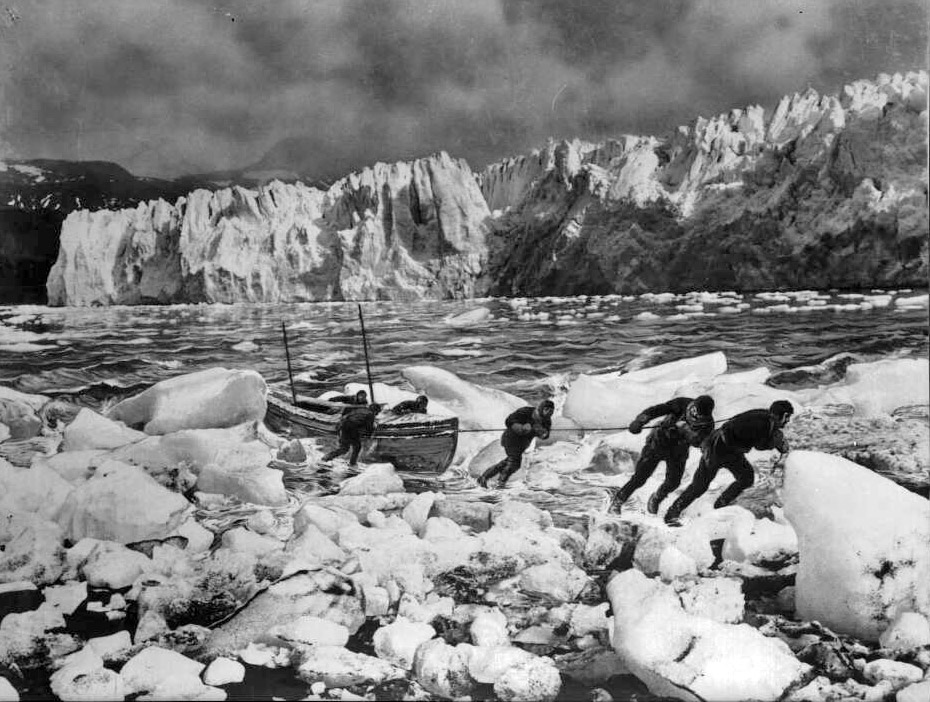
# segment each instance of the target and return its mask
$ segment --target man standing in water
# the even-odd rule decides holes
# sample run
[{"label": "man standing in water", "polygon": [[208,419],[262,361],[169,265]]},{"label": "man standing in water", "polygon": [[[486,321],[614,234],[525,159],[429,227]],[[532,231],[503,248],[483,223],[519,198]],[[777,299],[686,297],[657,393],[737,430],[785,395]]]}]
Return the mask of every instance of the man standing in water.
[{"label": "man standing in water", "polygon": [[369,435],[373,432],[375,418],[381,407],[376,404],[345,408],[337,427],[338,443],[337,448],[323,456],[321,461],[327,462],[351,450],[349,461],[349,466],[355,466],[361,449],[361,442],[363,437]]},{"label": "man standing in water", "polygon": [[500,473],[497,488],[504,488],[509,477],[520,468],[523,454],[535,438],[547,439],[551,429],[551,418],[554,411],[554,404],[548,400],[544,400],[536,407],[527,406],[513,412],[505,420],[505,428],[500,441],[506,452],[506,458],[485,471],[477,480],[478,484],[486,488],[489,479]]},{"label": "man standing in water", "polygon": [[663,420],[649,435],[635,467],[634,476],[614,494],[611,510],[619,512],[622,504],[651,477],[660,462],[664,461],[666,465],[665,481],[650,497],[647,504],[648,513],[656,514],[662,501],[680,485],[691,446],[699,447],[712,431],[714,422],[713,417],[714,401],[710,396],[702,395],[694,399],[683,397],[674,398],[667,402],[649,407],[642,411],[629,426],[629,432],[638,435],[649,421],[664,416]]},{"label": "man standing in water", "polygon": [[784,399],[773,403],[768,410],[762,409],[750,410],[734,416],[711,434],[704,443],[702,459],[690,484],[671,506],[665,516],[666,523],[676,526],[682,512],[696,499],[705,492],[721,467],[727,468],[737,479],[719,495],[714,504],[715,509],[726,506],[754,482],[754,468],[744,455],[753,449],[764,450],[776,449],[782,454],[789,452],[789,445],[782,432],[794,411],[792,404]]}]

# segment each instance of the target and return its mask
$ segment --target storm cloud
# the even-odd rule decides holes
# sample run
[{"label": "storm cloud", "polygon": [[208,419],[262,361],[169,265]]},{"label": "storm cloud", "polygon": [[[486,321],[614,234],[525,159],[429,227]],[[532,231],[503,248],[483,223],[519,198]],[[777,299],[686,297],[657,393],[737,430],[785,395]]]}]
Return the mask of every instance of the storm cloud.
[{"label": "storm cloud", "polygon": [[331,178],[379,160],[407,159],[442,149],[467,159],[474,167],[542,145],[548,137],[599,139],[629,133],[660,134],[701,114],[707,116],[749,103],[771,107],[781,95],[812,87],[833,93],[850,80],[926,66],[926,5],[918,0],[591,0],[576,2],[549,0],[280,0],[265,3],[179,0],[74,0],[14,2],[0,11],[0,150],[21,158],[110,159],[138,174],[168,176],[251,166],[295,170],[308,177]]}]

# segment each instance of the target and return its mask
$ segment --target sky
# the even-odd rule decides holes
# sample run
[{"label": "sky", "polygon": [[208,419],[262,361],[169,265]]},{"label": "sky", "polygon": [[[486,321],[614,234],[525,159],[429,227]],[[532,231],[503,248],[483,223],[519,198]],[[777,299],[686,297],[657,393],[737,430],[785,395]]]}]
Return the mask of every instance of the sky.
[{"label": "sky", "polygon": [[332,179],[378,161],[407,160],[441,150],[465,159],[475,168],[543,146],[548,138],[580,138],[594,141],[626,134],[662,134],[701,115],[710,116],[752,103],[772,108],[781,96],[809,88],[833,94],[853,80],[927,66],[927,3],[922,0],[100,0],[9,0],[0,6],[0,157],[114,161],[136,174],[166,177],[248,167],[288,169],[311,178]]}]

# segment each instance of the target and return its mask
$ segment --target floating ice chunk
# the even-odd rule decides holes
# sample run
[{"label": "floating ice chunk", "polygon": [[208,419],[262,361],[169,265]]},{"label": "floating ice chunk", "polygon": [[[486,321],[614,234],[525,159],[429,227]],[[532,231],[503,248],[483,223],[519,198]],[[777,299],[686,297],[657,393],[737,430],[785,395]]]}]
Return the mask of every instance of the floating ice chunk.
[{"label": "floating ice chunk", "polygon": [[799,618],[819,621],[835,631],[875,641],[902,610],[930,614],[930,508],[928,501],[864,467],[839,457],[811,451],[793,451],[786,460],[784,493],[785,513],[798,535],[800,557],[796,585],[796,608]]},{"label": "floating ice chunk", "polygon": [[930,403],[930,360],[921,359],[886,359],[869,363],[848,365],[844,382],[829,387],[822,393],[814,395],[810,405],[851,404],[859,415],[870,416],[889,414],[900,407]]},{"label": "floating ice chunk", "polygon": [[638,314],[634,316],[634,319],[645,321],[651,321],[655,320],[660,319],[660,316],[656,314],[651,312],[646,311]]},{"label": "floating ice chunk", "polygon": [[462,428],[502,427],[506,416],[515,410],[527,404],[520,398],[502,391],[466,382],[451,372],[432,366],[413,366],[404,369],[401,374],[413,385],[417,392],[425,394],[430,398],[431,403],[435,400],[451,413],[459,417]]},{"label": "floating ice chunk", "polygon": [[489,320],[491,316],[490,310],[484,307],[480,307],[457,315],[444,318],[444,322],[448,325],[454,327],[464,327],[482,323]]},{"label": "floating ice chunk", "polygon": [[102,416],[87,408],[82,408],[72,422],[65,428],[62,446],[65,451],[74,451],[92,449],[111,449],[120,447],[147,438],[144,433],[127,427],[122,423]]},{"label": "floating ice chunk", "polygon": [[787,302],[791,299],[788,294],[775,292],[761,292],[754,295],[756,299],[779,302]]},{"label": "floating ice chunk", "polygon": [[266,388],[264,380],[255,371],[212,368],[162,381],[141,393],[119,403],[107,413],[110,418],[130,425],[143,424],[147,434],[164,434],[183,429],[224,428],[252,420],[260,420],[264,417]]},{"label": "floating ice chunk", "polygon": [[930,302],[930,293],[911,297],[899,297],[895,299],[895,306],[912,308],[922,307],[926,308]]},{"label": "floating ice chunk", "polygon": [[882,308],[890,306],[893,299],[891,295],[874,295],[867,297],[865,301],[875,308]]},{"label": "floating ice chunk", "polygon": [[641,383],[622,378],[581,375],[570,386],[562,411],[563,416],[568,417],[581,426],[591,428],[608,428],[628,425],[642,409],[661,401],[660,397],[666,394],[671,395],[677,383]]},{"label": "floating ice chunk", "polygon": [[709,379],[725,373],[727,369],[727,362],[725,353],[718,351],[712,353],[678,360],[632,371],[621,376],[616,373],[606,375],[610,377],[621,377],[627,381],[634,381],[640,383],[657,382],[681,382],[702,379]]},{"label": "floating ice chunk", "polygon": [[769,314],[790,312],[792,308],[787,304],[780,304],[757,308],[752,310],[752,314]]},{"label": "floating ice chunk", "polygon": [[702,292],[694,292],[686,294],[686,300],[693,303],[714,304],[726,304],[731,301],[732,296],[726,293],[721,293],[701,291]]},{"label": "floating ice chunk", "polygon": [[676,294],[668,292],[663,293],[646,293],[640,296],[640,299],[658,304],[666,304],[672,302],[678,298]]}]

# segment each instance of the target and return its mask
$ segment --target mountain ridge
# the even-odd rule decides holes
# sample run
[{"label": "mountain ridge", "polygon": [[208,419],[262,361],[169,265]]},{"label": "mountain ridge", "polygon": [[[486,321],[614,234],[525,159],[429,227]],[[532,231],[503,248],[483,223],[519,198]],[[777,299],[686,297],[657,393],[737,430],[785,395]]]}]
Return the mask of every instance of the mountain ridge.
[{"label": "mountain ridge", "polygon": [[[598,143],[576,140],[553,141],[530,153],[503,159],[474,174],[467,163],[443,152],[408,162],[378,163],[321,188],[273,180],[256,188],[194,189],[175,198],[127,199],[132,209],[76,211],[65,218],[47,288],[50,304],[135,304],[146,302],[296,301],[334,299],[410,299],[499,295],[581,294],[696,289],[767,289],[791,287],[868,287],[924,285],[927,278],[926,71],[850,83],[839,96],[807,91],[784,97],[769,115],[759,106],[734,109],[712,118],[700,117],[664,138],[628,135]],[[105,263],[90,270],[75,263],[101,257]]]}]

